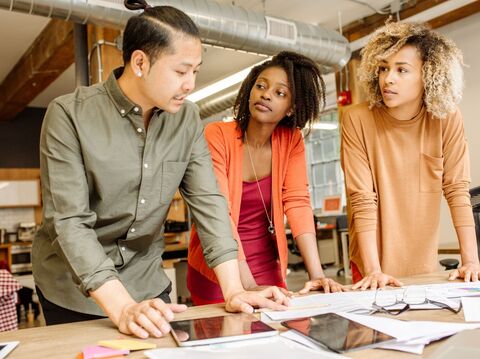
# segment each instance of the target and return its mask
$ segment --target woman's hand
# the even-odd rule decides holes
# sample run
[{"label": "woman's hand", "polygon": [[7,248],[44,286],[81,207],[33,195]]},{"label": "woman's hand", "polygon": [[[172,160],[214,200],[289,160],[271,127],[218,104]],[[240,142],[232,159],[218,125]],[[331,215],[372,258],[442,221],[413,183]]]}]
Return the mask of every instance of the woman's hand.
[{"label": "woman's hand", "polygon": [[119,331],[125,334],[132,334],[140,338],[147,338],[150,336],[157,337],[161,337],[170,332],[171,328],[169,322],[174,319],[174,313],[179,313],[184,311],[188,308],[184,305],[174,304],[168,304],[157,298],[156,299],[146,300],[139,303],[134,302],[124,306],[121,313],[118,323],[114,323],[118,326]]},{"label": "woman's hand", "polygon": [[375,290],[378,288],[382,289],[389,285],[400,287],[404,285],[399,280],[394,277],[384,273],[380,271],[377,271],[366,274],[364,278],[352,286],[352,290],[359,289],[363,291],[369,289]]},{"label": "woman's hand", "polygon": [[478,262],[477,263],[473,262],[466,262],[459,268],[454,270],[449,276],[448,280],[454,280],[458,278],[463,278],[465,282],[469,282],[472,281],[474,282],[479,281],[480,266]]},{"label": "woman's hand", "polygon": [[241,291],[236,293],[225,299],[225,309],[229,312],[235,312],[254,313],[254,308],[265,308],[275,310],[286,310],[289,303],[287,296],[277,287],[271,286],[258,291]]},{"label": "woman's hand", "polygon": [[323,277],[324,278],[319,278],[311,280],[306,282],[303,288],[297,293],[301,294],[305,294],[313,290],[318,290],[323,289],[325,293],[336,292],[346,291],[346,288],[332,279]]}]

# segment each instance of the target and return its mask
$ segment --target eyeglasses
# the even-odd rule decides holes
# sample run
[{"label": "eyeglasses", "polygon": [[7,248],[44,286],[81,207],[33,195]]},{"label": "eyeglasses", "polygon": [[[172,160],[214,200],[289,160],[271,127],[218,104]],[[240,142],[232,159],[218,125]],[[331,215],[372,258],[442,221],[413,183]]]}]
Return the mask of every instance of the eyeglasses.
[{"label": "eyeglasses", "polygon": [[456,314],[460,312],[462,308],[461,301],[458,308],[454,308],[448,304],[438,300],[430,299],[427,294],[427,289],[417,290],[410,290],[408,287],[399,293],[398,290],[385,290],[377,289],[375,293],[375,298],[372,304],[373,312],[369,313],[371,314],[379,312],[394,315],[398,315],[410,309],[424,309],[422,308],[414,308],[414,306],[419,306],[429,304],[435,305],[441,309],[446,309]]}]

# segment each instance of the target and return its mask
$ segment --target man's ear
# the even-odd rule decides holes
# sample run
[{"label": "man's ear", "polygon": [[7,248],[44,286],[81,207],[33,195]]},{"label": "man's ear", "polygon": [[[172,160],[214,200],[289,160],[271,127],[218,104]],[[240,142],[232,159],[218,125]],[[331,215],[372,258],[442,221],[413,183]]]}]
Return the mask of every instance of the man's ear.
[{"label": "man's ear", "polygon": [[150,64],[148,56],[141,50],[136,50],[131,54],[130,65],[131,69],[136,76],[141,77],[145,74],[148,73]]}]

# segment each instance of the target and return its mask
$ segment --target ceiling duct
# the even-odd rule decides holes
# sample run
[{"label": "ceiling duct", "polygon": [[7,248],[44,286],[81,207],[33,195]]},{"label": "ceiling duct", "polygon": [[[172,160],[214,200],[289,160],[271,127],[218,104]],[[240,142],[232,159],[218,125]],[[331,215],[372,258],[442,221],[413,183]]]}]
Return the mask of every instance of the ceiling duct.
[{"label": "ceiling duct", "polygon": [[[273,55],[282,50],[288,50],[295,51],[310,57],[323,66],[326,72],[344,66],[350,58],[350,48],[347,40],[338,33],[320,26],[284,19],[266,16],[262,13],[248,10],[238,6],[223,4],[210,0],[185,0],[155,1],[151,0],[151,5],[169,5],[177,7],[187,13],[199,27],[203,44],[216,46],[260,54]],[[135,12],[126,9],[121,0],[0,0],[0,8],[18,12],[62,19],[84,24],[91,23],[102,26],[123,29],[127,21]]]}]

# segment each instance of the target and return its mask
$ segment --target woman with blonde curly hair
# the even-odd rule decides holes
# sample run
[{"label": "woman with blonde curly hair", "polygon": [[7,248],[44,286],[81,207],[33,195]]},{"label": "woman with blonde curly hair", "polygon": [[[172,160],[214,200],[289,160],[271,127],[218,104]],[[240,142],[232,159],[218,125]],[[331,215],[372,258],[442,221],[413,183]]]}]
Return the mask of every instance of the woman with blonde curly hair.
[{"label": "woman with blonde curly hair", "polygon": [[360,68],[360,80],[367,94],[368,103],[354,106],[345,112],[342,121],[342,165],[345,175],[349,218],[350,250],[354,289],[380,288],[389,285],[402,285],[396,277],[436,271],[441,193],[447,200],[460,245],[462,266],[450,274],[450,279],[462,278],[466,281],[478,281],[480,268],[469,191],[470,180],[468,150],[463,127],[462,115],[456,105],[460,101],[463,85],[462,54],[452,41],[420,24],[408,23],[388,23],[374,33],[372,38],[363,50]]}]

